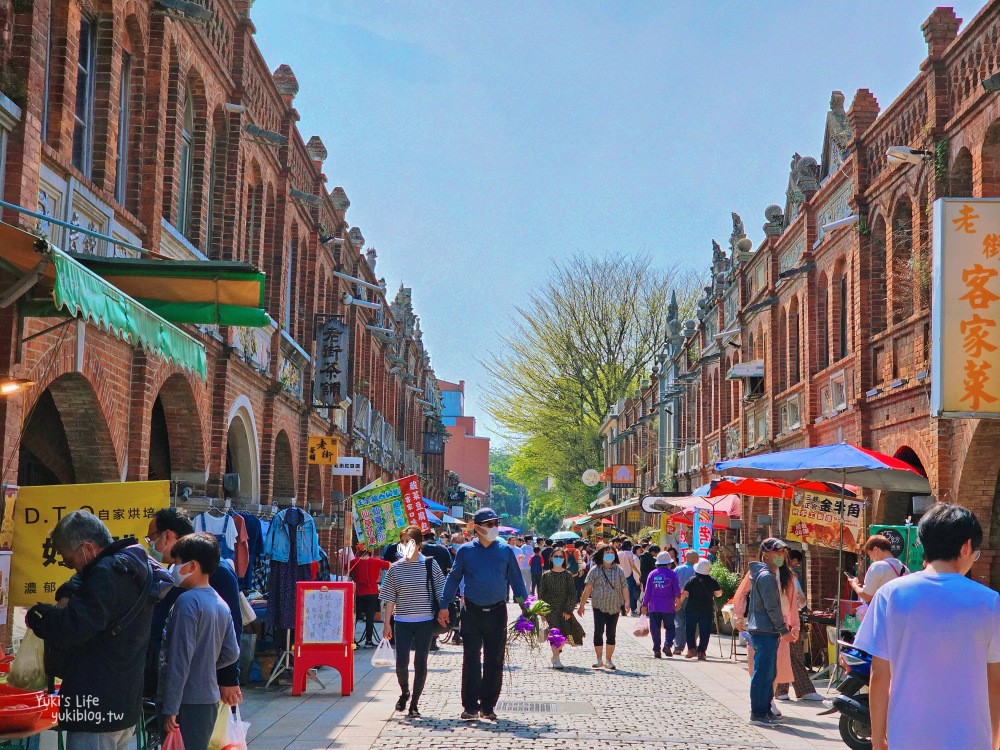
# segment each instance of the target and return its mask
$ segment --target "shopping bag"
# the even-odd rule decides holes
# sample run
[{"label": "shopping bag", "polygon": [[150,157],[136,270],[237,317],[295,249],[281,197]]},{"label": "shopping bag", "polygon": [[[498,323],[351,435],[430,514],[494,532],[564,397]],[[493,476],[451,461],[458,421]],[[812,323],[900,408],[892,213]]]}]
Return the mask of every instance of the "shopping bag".
[{"label": "shopping bag", "polygon": [[633,630],[633,635],[637,637],[644,637],[649,635],[650,631],[649,621],[647,615],[641,615],[637,620]]},{"label": "shopping bag", "polygon": [[220,703],[219,712],[207,750],[247,750],[247,734],[250,724],[242,721],[238,705],[234,710],[225,703]]},{"label": "shopping bag", "polygon": [[44,643],[29,629],[22,639],[12,664],[7,681],[10,685],[30,691],[46,690],[47,685],[47,679],[44,667]]},{"label": "shopping bag", "polygon": [[170,732],[163,742],[161,750],[184,750],[184,745],[181,733],[179,727]]},{"label": "shopping bag", "polygon": [[372,666],[378,668],[394,668],[396,663],[396,659],[394,650],[388,639],[383,639],[374,653],[371,660]]},{"label": "shopping bag", "polygon": [[221,750],[222,746],[225,741],[226,730],[227,728],[228,716],[231,712],[230,708],[227,704],[220,702],[218,707],[218,711],[212,734],[208,746],[208,750]]}]

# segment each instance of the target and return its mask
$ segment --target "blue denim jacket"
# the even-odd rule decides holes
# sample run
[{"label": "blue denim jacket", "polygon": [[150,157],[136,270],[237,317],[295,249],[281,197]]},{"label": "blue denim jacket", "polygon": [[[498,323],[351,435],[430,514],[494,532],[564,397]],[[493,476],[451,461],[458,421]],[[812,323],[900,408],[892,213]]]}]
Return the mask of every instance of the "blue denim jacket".
[{"label": "blue denim jacket", "polygon": [[320,552],[316,527],[314,519],[299,508],[290,508],[278,513],[271,522],[264,545],[264,553],[270,556],[273,562],[288,562],[291,542],[289,532],[290,526],[286,525],[285,520],[287,514],[296,513],[302,518],[300,525],[296,527],[297,561],[299,565],[312,563],[320,561]]}]

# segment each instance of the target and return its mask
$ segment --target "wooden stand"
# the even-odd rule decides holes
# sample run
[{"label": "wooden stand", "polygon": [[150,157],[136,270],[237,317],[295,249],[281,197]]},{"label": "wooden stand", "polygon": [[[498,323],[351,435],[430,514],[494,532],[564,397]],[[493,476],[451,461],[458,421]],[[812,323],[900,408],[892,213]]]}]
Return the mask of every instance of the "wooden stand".
[{"label": "wooden stand", "polygon": [[354,683],[354,584],[350,582],[298,582],[297,589],[296,643],[294,653],[292,694],[298,696],[304,692],[311,669],[321,666],[330,666],[337,670],[341,678],[341,692],[343,696],[351,695]]}]

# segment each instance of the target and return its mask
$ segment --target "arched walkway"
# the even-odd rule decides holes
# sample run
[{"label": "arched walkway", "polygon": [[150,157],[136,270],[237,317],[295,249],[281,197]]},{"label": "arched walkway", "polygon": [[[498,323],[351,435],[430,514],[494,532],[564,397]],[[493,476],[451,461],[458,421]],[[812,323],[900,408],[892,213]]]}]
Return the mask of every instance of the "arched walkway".
[{"label": "arched walkway", "polygon": [[[917,518],[912,518],[914,514],[913,493],[882,491],[880,495],[877,517],[879,523],[894,525],[901,525],[905,523],[907,517],[911,517],[915,523]],[[905,445],[896,450],[894,457],[914,467],[922,474],[926,476],[926,471],[922,462],[918,455],[911,447]]]},{"label": "arched walkway", "polygon": [[[975,513],[984,527],[984,546],[993,551],[1000,549],[1000,451],[996,450],[1000,442],[1000,422],[985,418],[976,425],[962,463],[957,492],[951,501],[967,507]],[[990,585],[994,588],[1000,587],[1000,555],[993,554],[991,562]]]},{"label": "arched walkway", "polygon": [[272,502],[287,503],[296,495],[294,462],[289,437],[283,429],[276,435],[275,444],[273,470]]},{"label": "arched walkway", "polygon": [[173,374],[163,384],[152,407],[149,447],[149,480],[170,480],[174,474],[205,474],[206,464],[201,418],[190,382],[183,375]]},{"label": "arched walkway", "polygon": [[260,474],[259,465],[259,456],[255,424],[252,413],[248,405],[237,402],[231,414],[228,431],[226,453],[226,473],[237,473],[240,477],[240,485],[239,500],[250,503],[258,503],[260,498],[259,481]]},{"label": "arched walkway", "polygon": [[39,396],[25,422],[19,449],[18,482],[22,486],[52,484],[112,482],[121,480],[121,473],[107,420],[91,383],[80,373],[66,373],[55,380]]}]

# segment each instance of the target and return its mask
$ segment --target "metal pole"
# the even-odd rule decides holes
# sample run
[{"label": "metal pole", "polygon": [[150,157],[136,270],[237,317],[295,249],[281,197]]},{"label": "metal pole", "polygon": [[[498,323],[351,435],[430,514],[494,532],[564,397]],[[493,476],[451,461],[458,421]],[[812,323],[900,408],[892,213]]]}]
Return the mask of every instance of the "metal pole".
[{"label": "metal pole", "polygon": [[842,481],[840,487],[840,537],[838,551],[838,572],[835,591],[836,595],[835,624],[835,663],[831,665],[830,678],[831,687],[839,669],[839,659],[841,650],[840,641],[841,619],[841,591],[843,571],[843,552],[844,508],[845,496],[846,470],[842,470]]},{"label": "metal pole", "polygon": [[141,254],[150,254],[149,250],[133,244],[125,242],[92,230],[69,223],[41,213],[30,210],[15,204],[0,200],[0,207],[7,208],[47,223],[51,223],[66,229],[99,239],[132,250]]}]

